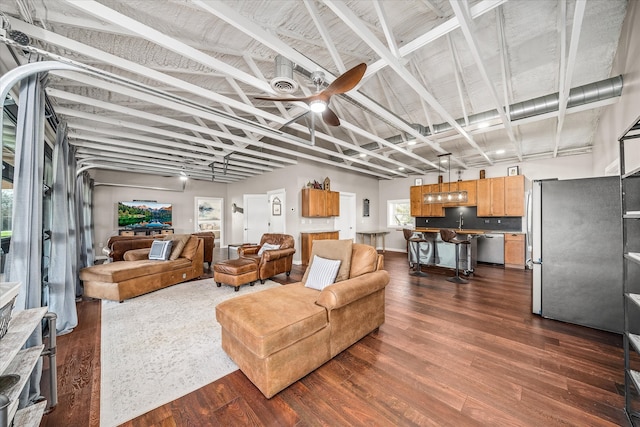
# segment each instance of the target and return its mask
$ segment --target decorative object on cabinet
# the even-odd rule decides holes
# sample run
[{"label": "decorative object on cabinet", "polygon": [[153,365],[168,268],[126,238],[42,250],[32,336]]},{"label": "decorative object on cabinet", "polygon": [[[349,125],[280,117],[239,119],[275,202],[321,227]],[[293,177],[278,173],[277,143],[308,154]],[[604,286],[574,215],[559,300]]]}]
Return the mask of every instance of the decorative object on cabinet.
[{"label": "decorative object on cabinet", "polygon": [[330,191],[330,181],[329,177],[325,177],[323,185],[324,185],[323,189],[326,191]]},{"label": "decorative object on cabinet", "polygon": [[415,186],[419,186],[423,185],[423,179],[421,178],[415,178],[414,183]]},{"label": "decorative object on cabinet", "polygon": [[438,175],[438,183],[437,192],[428,192],[424,194],[423,204],[432,204],[451,203],[455,204],[460,203],[464,203],[467,201],[468,195],[466,190],[459,191],[455,189],[452,192],[451,185],[451,175],[450,177],[451,170],[450,159],[451,153],[438,155],[439,169],[440,171],[442,168],[442,158],[446,156],[447,157],[448,169],[448,189],[443,192],[442,175]]},{"label": "decorative object on cabinet", "polygon": [[514,176],[519,175],[519,166],[511,166],[513,167],[509,167],[507,173],[508,176]]},{"label": "decorative object on cabinet", "polygon": [[370,200],[365,198],[363,201],[363,217],[369,217],[370,215]]},{"label": "decorative object on cabinet", "polygon": [[[640,139],[640,116],[633,123],[623,134],[619,139],[621,206],[623,236],[622,255],[623,268],[624,328],[623,339],[625,412],[629,421],[632,426],[640,425],[640,414],[638,410],[640,383],[640,366],[637,361],[637,354],[632,353],[640,353],[640,326],[637,321],[640,311],[640,280],[637,273],[640,266],[640,229],[637,225],[640,219],[640,165],[636,154],[639,147],[637,143]],[[631,150],[627,143],[636,142]]]},{"label": "decorative object on cabinet", "polygon": [[479,173],[479,178],[481,179],[485,179],[485,170],[483,169],[481,169]]}]

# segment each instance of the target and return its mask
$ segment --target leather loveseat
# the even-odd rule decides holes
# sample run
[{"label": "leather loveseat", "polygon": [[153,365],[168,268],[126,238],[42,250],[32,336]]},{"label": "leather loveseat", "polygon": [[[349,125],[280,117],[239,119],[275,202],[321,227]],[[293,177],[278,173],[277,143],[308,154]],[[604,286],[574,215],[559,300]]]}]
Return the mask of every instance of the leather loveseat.
[{"label": "leather loveseat", "polygon": [[150,248],[135,249],[127,251],[124,255],[125,260],[86,267],[80,271],[80,278],[83,282],[84,296],[95,298],[120,301],[200,277],[203,273],[204,239],[192,235],[188,237],[178,257],[173,260],[148,260]]},{"label": "leather loveseat", "polygon": [[[164,235],[157,234],[153,236],[114,236],[110,237],[107,243],[107,247],[109,252],[109,258],[113,261],[120,261],[124,260],[124,254],[131,250],[149,248],[155,239],[164,239],[172,234]],[[203,239],[204,246],[203,261],[207,263],[210,269],[213,261],[213,250],[215,247],[215,236],[213,232],[198,232],[192,234]]]},{"label": "leather loveseat", "polygon": [[[259,245],[244,245],[238,248],[238,253],[239,257],[253,260],[258,265],[258,277],[262,284],[267,279],[276,275],[283,273],[289,276],[292,268],[293,260],[293,256],[295,253],[293,236],[285,234],[271,233],[265,233],[261,238]],[[265,244],[278,246],[278,249],[265,250],[259,255],[260,250]]]},{"label": "leather loveseat", "polygon": [[[383,259],[372,246],[354,243],[349,240],[324,240],[314,242],[312,253],[312,262],[301,283],[285,285],[238,297],[220,303],[216,308],[216,317],[221,326],[222,347],[229,356],[268,399],[317,368],[380,326],[385,321],[385,287],[389,282],[389,274],[381,268]],[[346,278],[318,290],[305,286],[309,271],[313,266],[313,255],[331,259],[342,259],[337,279]]]}]

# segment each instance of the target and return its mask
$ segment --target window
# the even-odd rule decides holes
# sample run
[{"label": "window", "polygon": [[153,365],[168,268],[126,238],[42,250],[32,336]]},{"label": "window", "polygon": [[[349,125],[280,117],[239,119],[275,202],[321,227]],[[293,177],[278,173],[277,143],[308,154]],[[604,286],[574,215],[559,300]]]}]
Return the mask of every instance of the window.
[{"label": "window", "polygon": [[413,219],[410,214],[410,203],[409,199],[404,199],[400,200],[387,200],[387,227],[404,227],[409,225],[413,225]]}]

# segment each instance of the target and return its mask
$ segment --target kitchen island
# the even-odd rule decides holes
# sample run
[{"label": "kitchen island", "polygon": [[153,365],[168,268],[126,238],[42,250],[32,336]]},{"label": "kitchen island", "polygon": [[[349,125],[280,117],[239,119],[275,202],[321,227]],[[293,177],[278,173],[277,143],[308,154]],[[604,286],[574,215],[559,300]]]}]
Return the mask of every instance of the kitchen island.
[{"label": "kitchen island", "polygon": [[[420,264],[430,266],[436,266],[455,269],[455,255],[456,245],[445,242],[441,239],[440,232],[440,228],[424,228],[420,227],[413,230],[417,233],[421,233],[424,238],[428,241],[428,245],[420,245]],[[468,274],[472,273],[477,265],[477,238],[485,234],[486,230],[460,229],[455,229],[456,233],[463,239],[471,241],[469,245],[459,245],[459,262],[458,267],[464,274]],[[409,249],[409,260],[411,264],[417,263],[416,248],[412,245]]]}]

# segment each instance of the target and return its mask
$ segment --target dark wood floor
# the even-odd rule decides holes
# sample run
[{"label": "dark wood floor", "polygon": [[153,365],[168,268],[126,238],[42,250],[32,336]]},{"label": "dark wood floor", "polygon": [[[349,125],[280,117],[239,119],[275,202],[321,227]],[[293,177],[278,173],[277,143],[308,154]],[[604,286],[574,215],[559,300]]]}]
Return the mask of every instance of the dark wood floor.
[{"label": "dark wood floor", "polygon": [[[124,426],[234,426],[238,425],[299,426],[325,425],[332,426],[360,425],[395,426],[415,425],[450,426],[603,426],[628,425],[622,409],[623,357],[619,335],[541,318],[531,314],[531,272],[479,266],[468,285],[456,285],[445,281],[452,271],[436,268],[425,269],[431,277],[418,278],[408,275],[406,254],[386,253],[385,266],[392,277],[386,291],[386,321],[381,327],[315,371],[267,401],[239,370],[186,396],[128,422]],[[43,419],[42,426],[99,426],[100,353],[100,304],[96,300],[78,303],[79,325],[75,331],[58,339],[59,406]],[[301,279],[303,270],[295,265],[291,277],[279,276],[275,279],[283,284]],[[226,249],[216,250],[219,259],[226,257]]]}]

